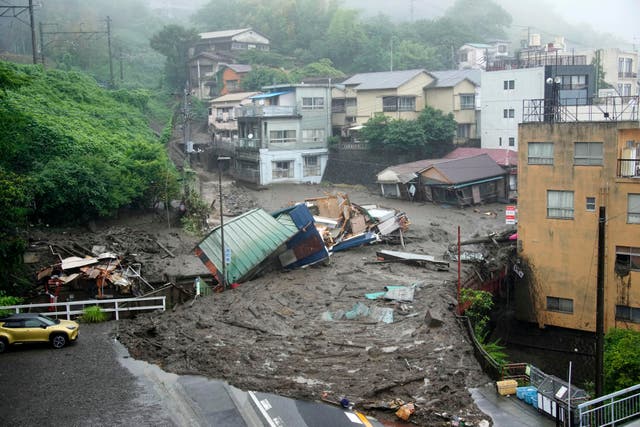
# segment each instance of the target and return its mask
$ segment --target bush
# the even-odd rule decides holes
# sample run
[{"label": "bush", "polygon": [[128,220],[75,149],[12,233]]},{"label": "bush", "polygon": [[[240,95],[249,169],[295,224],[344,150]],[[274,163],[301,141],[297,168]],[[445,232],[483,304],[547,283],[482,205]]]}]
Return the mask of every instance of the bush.
[{"label": "bush", "polygon": [[83,309],[83,313],[81,317],[81,321],[89,323],[99,323],[107,320],[109,315],[103,311],[99,306],[90,306],[92,307],[87,307]]},{"label": "bush", "polygon": [[[7,295],[2,291],[0,291],[0,306],[5,306],[18,305],[23,302],[23,298]],[[11,310],[0,310],[0,317],[8,316],[14,312]]]}]

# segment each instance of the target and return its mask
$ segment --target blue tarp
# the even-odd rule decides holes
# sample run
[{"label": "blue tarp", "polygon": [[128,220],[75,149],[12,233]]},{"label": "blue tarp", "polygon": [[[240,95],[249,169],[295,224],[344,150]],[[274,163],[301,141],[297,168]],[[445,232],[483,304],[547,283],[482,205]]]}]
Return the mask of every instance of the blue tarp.
[{"label": "blue tarp", "polygon": [[289,93],[293,92],[291,91],[281,91],[279,92],[275,92],[265,93],[257,95],[250,97],[250,99],[262,99],[269,98]]}]

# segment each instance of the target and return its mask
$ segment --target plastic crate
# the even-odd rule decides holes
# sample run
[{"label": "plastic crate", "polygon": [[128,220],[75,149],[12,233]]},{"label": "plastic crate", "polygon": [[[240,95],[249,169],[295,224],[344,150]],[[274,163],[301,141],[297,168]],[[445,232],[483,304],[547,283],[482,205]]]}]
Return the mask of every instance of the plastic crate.
[{"label": "plastic crate", "polygon": [[503,396],[516,394],[517,385],[517,381],[515,380],[504,380],[502,381],[498,381],[496,384],[498,393]]}]

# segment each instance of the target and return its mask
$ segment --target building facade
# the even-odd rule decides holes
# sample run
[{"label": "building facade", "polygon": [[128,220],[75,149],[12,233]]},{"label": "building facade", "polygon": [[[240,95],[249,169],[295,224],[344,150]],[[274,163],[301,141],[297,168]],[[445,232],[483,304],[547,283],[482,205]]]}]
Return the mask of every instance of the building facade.
[{"label": "building facade", "polygon": [[605,218],[604,259],[604,331],[614,327],[640,329],[640,207],[640,129],[637,112],[624,121],[605,119],[601,113],[597,120],[545,122],[541,120],[521,124],[519,128],[518,219],[518,255],[520,263],[516,268],[519,278],[515,286],[518,318],[537,323],[542,327],[548,325],[594,332],[596,328],[599,212],[604,207]]},{"label": "building facade", "polygon": [[235,175],[237,179],[263,186],[276,183],[320,183],[328,158],[328,140],[331,130],[331,85],[320,85],[302,84],[300,85],[281,85],[264,87],[265,93],[251,97],[252,103],[241,107],[237,112],[238,130],[239,139],[235,142],[234,167]]}]

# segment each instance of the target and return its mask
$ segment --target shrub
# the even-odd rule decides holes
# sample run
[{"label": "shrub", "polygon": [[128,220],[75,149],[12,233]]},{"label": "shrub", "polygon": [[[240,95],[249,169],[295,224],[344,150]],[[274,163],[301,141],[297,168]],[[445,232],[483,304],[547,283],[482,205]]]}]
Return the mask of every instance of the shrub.
[{"label": "shrub", "polygon": [[[23,298],[7,295],[2,291],[0,291],[0,306],[5,306],[18,305],[23,302]],[[0,317],[8,316],[14,312],[11,310],[0,310]]]},{"label": "shrub", "polygon": [[81,320],[88,323],[99,323],[107,320],[108,316],[108,313],[103,312],[99,306],[90,306],[92,307],[87,307],[83,309],[83,313],[81,317]]}]

